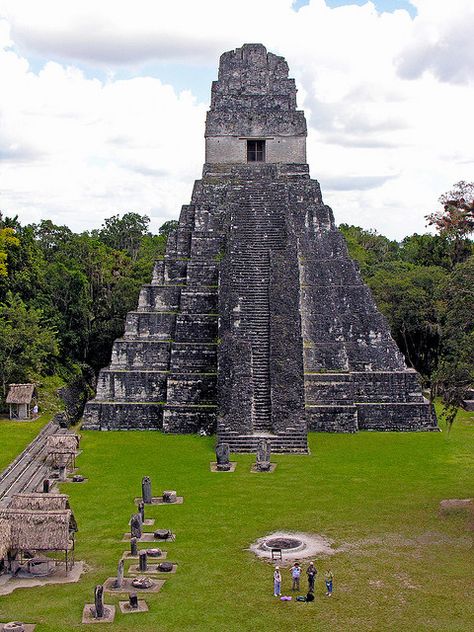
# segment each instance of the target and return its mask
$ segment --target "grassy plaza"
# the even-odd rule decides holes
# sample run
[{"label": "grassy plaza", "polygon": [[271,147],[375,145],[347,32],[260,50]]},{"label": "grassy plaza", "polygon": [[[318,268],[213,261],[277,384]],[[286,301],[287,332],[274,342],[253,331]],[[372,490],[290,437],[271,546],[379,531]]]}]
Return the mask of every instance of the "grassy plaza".
[{"label": "grassy plaza", "polygon": [[[311,456],[274,455],[271,460],[278,464],[274,474],[250,473],[252,455],[238,455],[235,473],[211,473],[208,465],[214,458],[214,437],[178,436],[138,432],[84,432],[78,464],[88,483],[63,485],[78,521],[76,557],[88,566],[79,583],[18,590],[0,599],[0,619],[37,622],[39,632],[58,632],[86,628],[80,624],[84,603],[92,601],[94,586],[115,575],[119,558],[129,546],[122,541],[144,475],[151,476],[154,494],[159,495],[165,489],[176,489],[184,498],[183,505],[147,507],[146,516],[155,519],[155,528],[171,528],[177,540],[162,545],[170,560],[178,563],[177,573],[169,576],[160,593],[146,596],[150,612],[131,616],[116,614],[113,630],[210,631],[344,629],[383,630],[471,630],[470,620],[472,555],[472,519],[464,511],[440,517],[438,507],[441,499],[472,497],[473,413],[461,413],[450,433],[408,433],[310,434]],[[280,602],[272,595],[272,567],[245,549],[258,538],[277,529],[321,534],[333,541],[333,548],[343,549],[328,559],[314,559],[318,570],[315,603]],[[323,572],[330,566],[334,574],[334,593],[330,600],[324,596]],[[283,594],[291,594],[289,568],[283,570]],[[106,594],[106,603],[118,604],[119,597]],[[8,428],[1,424],[2,442]]]}]

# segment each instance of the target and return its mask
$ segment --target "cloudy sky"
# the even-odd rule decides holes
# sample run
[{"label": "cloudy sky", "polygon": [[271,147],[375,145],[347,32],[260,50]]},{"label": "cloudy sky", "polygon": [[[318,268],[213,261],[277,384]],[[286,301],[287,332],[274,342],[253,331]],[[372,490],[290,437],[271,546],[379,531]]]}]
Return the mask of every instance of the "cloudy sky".
[{"label": "cloudy sky", "polygon": [[424,215],[437,208],[437,198],[457,181],[474,179],[472,115],[474,108],[474,4],[473,0],[238,0],[0,0],[0,210],[30,223],[46,217],[77,230],[93,229],[113,214],[134,210],[151,215],[154,230],[168,219],[177,218],[181,205],[189,202],[194,180],[200,176],[204,155],[204,121],[210,94],[210,82],[216,78],[219,54],[248,42],[261,42],[272,52],[285,56],[297,82],[299,107],[305,110],[308,121],[308,156],[312,177],[320,181],[325,201],[333,207],[337,222],[355,223],[395,238],[426,230]]}]

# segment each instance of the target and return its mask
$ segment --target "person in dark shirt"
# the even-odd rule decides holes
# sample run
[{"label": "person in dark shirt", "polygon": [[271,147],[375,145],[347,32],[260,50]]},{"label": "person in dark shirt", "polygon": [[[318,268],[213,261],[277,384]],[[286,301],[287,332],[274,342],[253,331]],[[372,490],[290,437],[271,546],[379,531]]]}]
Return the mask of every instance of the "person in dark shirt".
[{"label": "person in dark shirt", "polygon": [[313,593],[314,593],[315,581],[317,573],[317,570],[315,566],[313,561],[311,561],[306,571],[307,576],[308,580],[308,592]]}]

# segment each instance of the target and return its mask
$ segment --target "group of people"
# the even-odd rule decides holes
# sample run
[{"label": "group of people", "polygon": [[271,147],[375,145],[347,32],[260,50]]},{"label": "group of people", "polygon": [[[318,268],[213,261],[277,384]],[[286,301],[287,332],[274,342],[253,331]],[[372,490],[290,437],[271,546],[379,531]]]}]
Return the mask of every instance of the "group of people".
[{"label": "group of people", "polygon": [[[308,594],[314,595],[316,576],[318,572],[313,562],[311,561],[306,569],[306,573],[308,585]],[[292,591],[300,591],[300,580],[303,570],[299,563],[295,562],[290,570],[292,581]],[[281,586],[282,578],[279,566],[276,566],[274,572],[274,596],[281,596]],[[327,570],[324,575],[326,590],[326,596],[331,596],[333,589],[333,574],[331,570]]]}]

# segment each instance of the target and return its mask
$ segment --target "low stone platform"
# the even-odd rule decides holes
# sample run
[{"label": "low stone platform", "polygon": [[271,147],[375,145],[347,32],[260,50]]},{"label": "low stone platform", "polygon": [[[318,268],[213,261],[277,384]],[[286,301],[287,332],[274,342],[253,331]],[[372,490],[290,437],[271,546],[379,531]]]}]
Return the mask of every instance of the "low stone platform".
[{"label": "low stone platform", "polygon": [[84,624],[88,624],[113,623],[115,616],[115,609],[116,609],[114,605],[104,605],[104,617],[100,618],[94,618],[95,604],[86,604],[83,609],[82,622]]},{"label": "low stone platform", "polygon": [[277,464],[276,463],[272,463],[270,464],[270,468],[267,470],[261,470],[257,469],[257,467],[255,463],[252,466],[250,471],[253,473],[261,473],[265,474],[266,473],[270,473],[274,472],[277,466]]},{"label": "low stone platform", "polygon": [[149,609],[147,604],[145,600],[138,600],[138,609],[131,608],[128,601],[119,601],[119,606],[121,613],[126,614],[136,613],[141,612],[147,612]]},{"label": "low stone platform", "polygon": [[236,468],[237,464],[237,462],[230,462],[230,469],[228,470],[223,470],[217,469],[217,462],[210,462],[210,470],[213,472],[223,472],[225,473],[230,472],[234,472]]},{"label": "low stone platform", "polygon": [[[123,555],[122,554],[122,559],[127,560],[138,560],[138,555],[136,556],[131,555],[130,551],[125,551]],[[157,557],[152,557],[150,555],[148,559],[159,560],[163,560],[167,558],[167,551],[162,551],[162,552],[161,556]],[[141,550],[145,550],[147,549],[143,549]]]},{"label": "low stone platform", "polygon": [[[23,625],[25,632],[33,632],[36,628],[36,624],[29,624],[23,623]],[[12,621],[10,622],[0,622],[0,632],[2,632],[6,629],[3,627],[9,623],[13,623]]]},{"label": "low stone platform", "polygon": [[[145,519],[143,522],[143,526],[153,526],[155,522],[155,519]],[[128,523],[130,526],[131,522],[131,521],[129,521]]]},{"label": "low stone platform", "polygon": [[[104,592],[115,594],[120,594],[133,592],[146,593],[156,593],[160,591],[166,580],[157,579],[153,579],[153,586],[144,589],[133,586],[132,581],[137,577],[128,578],[124,577],[122,585],[120,588],[115,588],[114,585],[116,581],[116,577],[109,577],[104,583]],[[140,575],[144,575],[144,573],[140,573]]]},{"label": "low stone platform", "polygon": [[[160,542],[164,542],[168,540],[155,539],[154,534],[150,532],[145,532],[147,533],[143,533],[141,538],[137,539],[137,542],[154,542],[152,543]],[[125,533],[122,542],[129,541],[131,540],[131,534],[129,533]]]},{"label": "low stone platform", "polygon": [[173,567],[171,571],[160,571],[158,568],[159,564],[149,564],[147,571],[139,571],[139,565],[131,565],[128,571],[131,575],[151,574],[155,575],[156,574],[162,574],[164,575],[175,574],[177,570],[177,564],[173,563]]},{"label": "low stone platform", "polygon": [[74,565],[72,569],[66,573],[64,566],[58,566],[51,575],[43,577],[22,577],[7,575],[0,575],[0,596],[12,593],[15,589],[22,588],[29,588],[39,586],[43,586],[51,584],[77,583],[84,570],[84,565],[82,561],[77,561]]},{"label": "low stone platform", "polygon": [[[184,500],[184,498],[178,495],[175,502],[164,502],[162,496],[158,496],[160,497],[152,497],[152,502],[150,503],[146,503],[145,506],[156,505],[176,505],[183,504]],[[141,501],[142,503],[142,498],[135,498],[134,501],[137,506]]]}]

